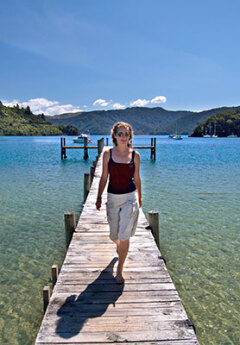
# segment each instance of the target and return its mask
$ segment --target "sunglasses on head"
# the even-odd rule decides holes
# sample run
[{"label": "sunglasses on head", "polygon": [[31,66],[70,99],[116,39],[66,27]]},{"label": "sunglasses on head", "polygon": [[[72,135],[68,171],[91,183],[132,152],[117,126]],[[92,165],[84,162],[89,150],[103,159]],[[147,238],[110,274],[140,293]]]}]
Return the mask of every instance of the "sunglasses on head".
[{"label": "sunglasses on head", "polygon": [[121,137],[126,137],[126,138],[130,137],[130,133],[128,132],[118,132],[116,135],[116,136]]}]

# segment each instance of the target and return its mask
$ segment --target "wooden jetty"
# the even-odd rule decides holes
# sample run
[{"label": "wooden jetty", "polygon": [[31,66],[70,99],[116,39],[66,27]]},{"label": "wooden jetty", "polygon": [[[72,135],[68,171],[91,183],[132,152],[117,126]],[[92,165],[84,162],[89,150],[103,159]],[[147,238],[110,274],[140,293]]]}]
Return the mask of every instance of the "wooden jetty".
[{"label": "wooden jetty", "polygon": [[[158,220],[154,212],[150,212],[150,226],[141,209],[136,235],[130,239],[130,247],[124,270],[125,284],[116,284],[114,277],[116,272],[117,258],[114,245],[109,238],[109,233],[106,215],[106,191],[103,195],[103,205],[100,211],[96,211],[95,204],[99,180],[101,175],[102,155],[96,165],[93,181],[82,212],[74,232],[63,264],[48,305],[44,304],[46,311],[37,337],[35,345],[92,344],[111,345],[115,344],[130,345],[199,345],[191,322],[188,318],[153,236],[150,227],[158,233]],[[74,220],[67,214],[65,220],[68,228],[74,228]],[[49,290],[45,287],[45,293],[49,298]],[[159,235],[155,240],[159,243]],[[54,275],[56,281],[56,271]]]},{"label": "wooden jetty", "polygon": [[[97,143],[97,146],[90,146],[89,147],[87,138],[84,138],[84,142],[83,146],[67,146],[66,143],[66,139],[62,137],[61,140],[61,160],[62,160],[67,158],[66,151],[66,150],[73,149],[83,149],[84,151],[84,155],[83,157],[85,160],[88,159],[88,149],[98,149],[98,154],[100,154],[101,153],[104,146],[104,138],[99,139]],[[150,146],[136,146],[132,147],[135,149],[150,149],[150,157],[151,159],[156,160],[156,138],[151,138],[151,142]],[[106,138],[106,146],[108,146],[108,138]]]}]

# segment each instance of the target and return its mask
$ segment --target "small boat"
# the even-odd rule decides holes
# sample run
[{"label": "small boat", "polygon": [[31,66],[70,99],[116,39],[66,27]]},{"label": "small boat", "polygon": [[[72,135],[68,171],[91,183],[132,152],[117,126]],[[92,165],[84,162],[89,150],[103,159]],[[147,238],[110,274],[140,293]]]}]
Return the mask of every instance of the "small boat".
[{"label": "small boat", "polygon": [[91,139],[89,134],[85,134],[83,133],[78,136],[79,137],[73,138],[73,142],[76,143],[84,143],[84,139],[87,138],[87,141],[88,143],[92,143],[92,139]]},{"label": "small boat", "polygon": [[172,138],[170,139],[178,140],[182,140],[183,139],[181,135],[178,134],[178,120],[176,123],[176,134],[175,134],[168,136]]},{"label": "small boat", "polygon": [[207,127],[205,127],[205,135],[204,133],[203,138],[218,138],[217,134],[216,133],[216,124],[214,124],[214,132],[212,135],[212,126],[210,123],[209,134],[207,132]]},{"label": "small boat", "polygon": [[181,135],[176,134],[174,135],[173,135],[172,139],[177,140],[182,140],[183,139]]}]

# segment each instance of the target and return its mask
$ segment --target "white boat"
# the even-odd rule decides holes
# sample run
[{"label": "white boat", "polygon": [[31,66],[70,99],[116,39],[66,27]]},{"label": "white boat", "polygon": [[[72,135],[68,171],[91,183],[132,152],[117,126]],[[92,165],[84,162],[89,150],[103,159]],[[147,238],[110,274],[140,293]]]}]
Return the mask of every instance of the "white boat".
[{"label": "white boat", "polygon": [[212,125],[210,125],[209,132],[209,134],[207,134],[207,127],[205,127],[205,135],[204,133],[203,138],[218,138],[218,136],[216,134],[216,124],[214,124],[214,132],[212,135]]},{"label": "white boat", "polygon": [[173,135],[172,139],[177,140],[182,140],[183,139],[181,135],[176,134],[174,135]]},{"label": "white boat", "polygon": [[181,135],[178,134],[178,122],[176,122],[176,134],[171,135],[171,138],[175,140],[182,140],[183,139]]},{"label": "white boat", "polygon": [[84,143],[84,139],[87,138],[87,142],[90,143],[92,143],[92,139],[90,138],[89,134],[85,134],[83,133],[78,136],[79,137],[73,138],[73,142],[76,143]]}]

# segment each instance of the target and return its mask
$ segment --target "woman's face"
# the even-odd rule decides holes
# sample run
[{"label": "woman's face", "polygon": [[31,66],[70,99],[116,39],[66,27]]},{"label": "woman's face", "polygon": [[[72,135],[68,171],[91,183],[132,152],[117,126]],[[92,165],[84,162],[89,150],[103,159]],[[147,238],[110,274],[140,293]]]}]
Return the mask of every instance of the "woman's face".
[{"label": "woman's face", "polygon": [[115,136],[116,139],[118,144],[123,145],[128,143],[130,136],[130,132],[128,128],[122,126],[120,127],[119,127]]}]

